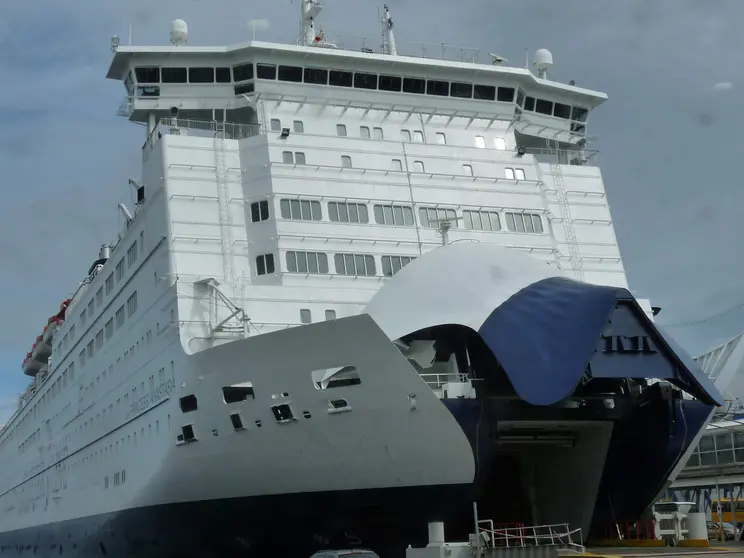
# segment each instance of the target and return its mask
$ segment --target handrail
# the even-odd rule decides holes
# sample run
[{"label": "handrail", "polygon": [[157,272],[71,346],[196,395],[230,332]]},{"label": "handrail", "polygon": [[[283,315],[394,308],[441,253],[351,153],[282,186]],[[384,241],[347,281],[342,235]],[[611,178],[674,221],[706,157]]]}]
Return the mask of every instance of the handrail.
[{"label": "handrail", "polygon": [[[558,546],[579,549],[583,548],[583,538],[581,534],[581,528],[571,529],[568,523],[528,526],[521,523],[494,524],[492,520],[481,520],[477,522],[479,531],[478,536],[486,535],[486,546],[491,548],[502,547],[551,546]],[[577,536],[579,542],[573,542]]]}]

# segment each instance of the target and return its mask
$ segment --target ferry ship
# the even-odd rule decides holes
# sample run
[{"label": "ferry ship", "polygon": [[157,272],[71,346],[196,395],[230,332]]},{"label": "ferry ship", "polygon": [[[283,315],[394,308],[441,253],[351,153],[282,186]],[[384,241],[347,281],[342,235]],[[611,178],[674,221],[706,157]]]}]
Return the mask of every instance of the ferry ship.
[{"label": "ferry ship", "polygon": [[602,179],[587,126],[606,94],[550,79],[552,54],[541,48],[527,68],[509,67],[495,54],[484,62],[474,50],[438,47],[409,52],[395,38],[389,9],[381,17],[383,49],[333,40],[315,25],[323,3],[302,0],[298,45],[252,42],[226,47],[189,46],[185,21],[173,22],[169,46],[130,46],[114,37],[108,78],[122,81],[126,94],[118,113],[144,129],[141,176],[129,180],[136,204],[117,207],[126,222],[115,242],[103,246],[75,292],[45,322],[21,366],[32,382],[0,436],[0,556],[112,557],[304,556],[323,548],[367,547],[387,556],[402,556],[405,546],[426,544],[428,521],[445,521],[450,539],[473,532],[472,503],[494,522],[568,523],[585,533],[599,524],[638,516],[653,499],[721,398],[704,375],[653,323],[655,309],[629,292]]}]

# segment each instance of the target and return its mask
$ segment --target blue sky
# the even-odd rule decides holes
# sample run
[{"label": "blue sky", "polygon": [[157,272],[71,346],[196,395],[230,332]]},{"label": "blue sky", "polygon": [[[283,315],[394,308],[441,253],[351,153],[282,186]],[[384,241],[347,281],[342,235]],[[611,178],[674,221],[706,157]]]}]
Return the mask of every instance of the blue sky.
[{"label": "blue sky", "polygon": [[[591,117],[591,130],[600,140],[589,147],[598,149],[620,246],[633,293],[663,307],[659,320],[694,354],[744,330],[744,308],[681,328],[673,324],[695,321],[744,302],[744,256],[742,252],[744,191],[738,165],[744,155],[744,143],[735,133],[742,128],[740,55],[744,42],[738,23],[744,18],[744,1],[716,0],[714,10],[698,0],[561,0],[468,0],[460,3],[447,0],[389,0],[399,41],[422,41],[470,46],[507,57],[511,64],[522,65],[525,49],[550,48],[555,57],[554,78],[607,92],[611,99]],[[114,114],[125,90],[120,83],[106,80],[111,34],[127,39],[127,22],[132,21],[134,44],[167,44],[170,20],[183,17],[189,24],[191,45],[238,43],[250,38],[249,23],[252,16],[268,20],[268,28],[258,33],[258,39],[294,42],[297,26],[297,0],[262,2],[247,0],[173,0],[112,2],[108,0],[7,2],[0,20],[0,70],[5,78],[0,93],[0,173],[5,203],[0,204],[0,283],[4,318],[0,323],[0,422],[11,412],[15,397],[27,385],[19,364],[47,319],[74,290],[103,243],[114,237],[119,223],[115,203],[129,199],[128,177],[138,178],[143,129]],[[377,4],[368,0],[328,0],[322,17],[326,32],[367,36],[378,42]]]}]

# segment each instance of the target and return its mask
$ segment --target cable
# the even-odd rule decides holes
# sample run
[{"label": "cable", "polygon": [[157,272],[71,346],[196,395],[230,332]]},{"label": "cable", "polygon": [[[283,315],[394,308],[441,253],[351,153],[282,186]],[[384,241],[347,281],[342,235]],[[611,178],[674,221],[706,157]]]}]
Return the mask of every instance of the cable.
[{"label": "cable", "polygon": [[669,324],[659,324],[663,327],[668,328],[682,327],[701,324],[705,323],[734,311],[744,308],[744,302],[743,302],[736,305],[723,310],[713,314],[701,319],[693,320],[685,322],[681,322]]}]

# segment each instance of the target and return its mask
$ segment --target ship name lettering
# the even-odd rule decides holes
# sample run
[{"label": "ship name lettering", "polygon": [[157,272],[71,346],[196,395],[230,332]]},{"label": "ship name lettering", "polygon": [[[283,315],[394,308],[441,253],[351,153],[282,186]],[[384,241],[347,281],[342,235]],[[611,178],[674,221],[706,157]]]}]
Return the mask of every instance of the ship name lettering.
[{"label": "ship name lettering", "polygon": [[169,379],[161,384],[150,392],[131,404],[129,411],[129,416],[132,417],[137,416],[148,409],[171,395],[175,389],[175,379]]}]

